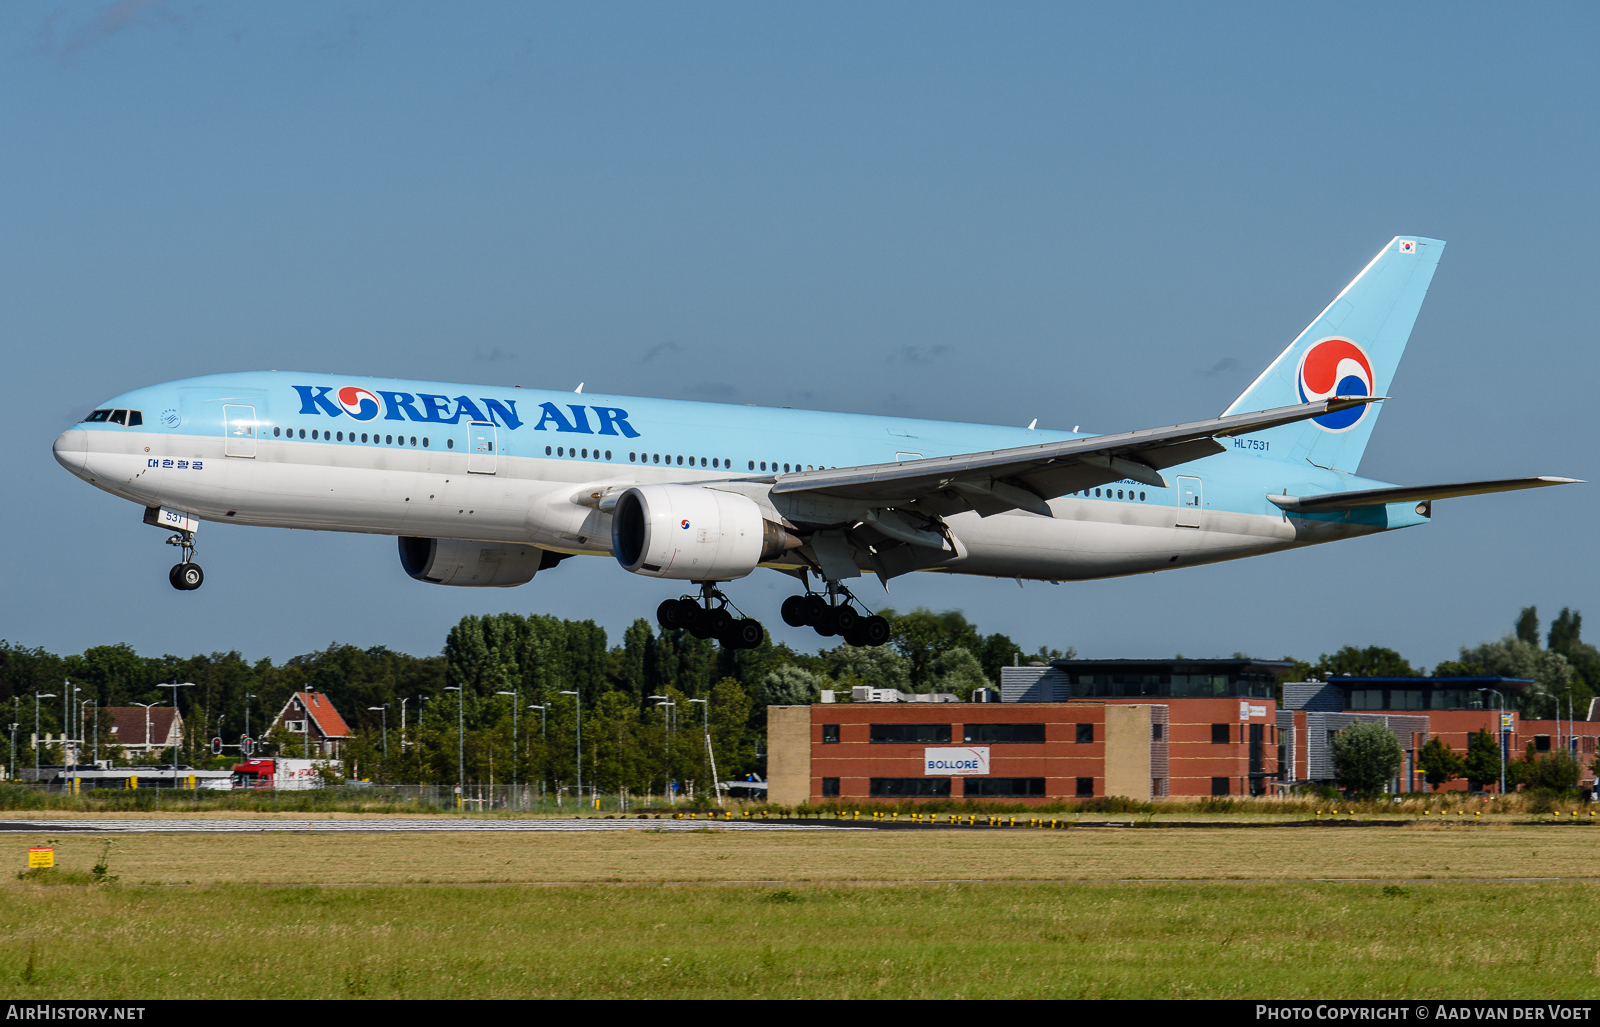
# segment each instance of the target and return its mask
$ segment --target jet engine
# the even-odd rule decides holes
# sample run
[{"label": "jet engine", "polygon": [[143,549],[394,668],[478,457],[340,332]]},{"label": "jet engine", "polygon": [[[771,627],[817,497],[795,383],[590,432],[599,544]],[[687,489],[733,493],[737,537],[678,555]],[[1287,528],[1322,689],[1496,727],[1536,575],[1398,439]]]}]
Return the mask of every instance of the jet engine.
[{"label": "jet engine", "polygon": [[414,579],[436,584],[476,587],[509,587],[528,583],[541,568],[554,565],[561,557],[530,545],[401,536],[399,540],[400,559],[405,572]]},{"label": "jet engine", "polygon": [[747,576],[760,564],[804,544],[780,524],[765,517],[760,506],[747,496],[693,485],[649,484],[630,488],[618,499],[612,511],[613,554],[625,570],[656,578],[723,581]]}]

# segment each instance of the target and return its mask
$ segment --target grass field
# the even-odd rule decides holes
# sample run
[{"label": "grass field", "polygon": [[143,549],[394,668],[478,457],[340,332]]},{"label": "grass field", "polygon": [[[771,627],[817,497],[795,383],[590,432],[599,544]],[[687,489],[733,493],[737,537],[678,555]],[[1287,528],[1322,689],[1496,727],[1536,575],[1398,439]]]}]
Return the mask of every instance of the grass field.
[{"label": "grass field", "polygon": [[[113,837],[108,862],[122,884],[343,884],[577,882],[1048,880],[1214,880],[1361,878],[1586,878],[1600,875],[1594,856],[1600,832],[1586,827],[1396,827],[1362,828],[1279,828],[1244,830],[1077,829],[1066,831],[987,829],[837,832],[630,831],[598,832],[359,834],[130,834]],[[61,867],[85,871],[98,860],[105,835],[6,835],[13,866],[24,866],[28,845],[53,840]]]},{"label": "grass field", "polygon": [[1591,884],[1411,886],[1296,883],[1279,884],[892,885],[765,888],[715,886],[439,886],[124,888],[11,888],[0,892],[0,978],[12,998],[400,998],[667,997],[982,998],[1266,997],[1583,998],[1600,991],[1600,954],[1592,925],[1600,911],[1600,893]]},{"label": "grass field", "polygon": [[[1486,827],[1341,829],[678,833],[120,835],[105,856],[117,884],[51,886],[8,878],[0,887],[0,981],[14,998],[911,997],[1293,997],[1586,998],[1600,993],[1600,885],[1578,881],[1523,883],[1445,878],[1589,877],[1595,834],[1587,829]],[[56,836],[60,876],[81,881],[106,850],[105,836]],[[5,841],[18,868],[28,845],[53,839],[12,834]],[[1321,878],[1376,877],[1374,882],[1317,881]]]}]

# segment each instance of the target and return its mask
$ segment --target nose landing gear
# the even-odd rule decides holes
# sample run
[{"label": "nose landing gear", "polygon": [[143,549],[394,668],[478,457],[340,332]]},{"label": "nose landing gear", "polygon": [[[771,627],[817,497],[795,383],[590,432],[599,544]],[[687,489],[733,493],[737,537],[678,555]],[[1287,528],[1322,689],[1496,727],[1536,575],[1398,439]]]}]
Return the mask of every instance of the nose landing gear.
[{"label": "nose landing gear", "polygon": [[785,622],[793,627],[810,626],[824,637],[839,636],[851,646],[881,646],[887,642],[891,632],[887,619],[876,615],[861,616],[851,604],[860,602],[845,587],[834,582],[828,582],[826,595],[813,592],[789,597],[782,604],[781,613]]},{"label": "nose landing gear", "polygon": [[657,607],[658,624],[665,630],[684,629],[699,639],[715,638],[728,649],[750,649],[759,646],[765,637],[765,630],[757,620],[744,617],[737,618],[729,611],[730,603],[728,597],[709,582],[702,582],[700,598],[686,597],[665,600]]},{"label": "nose landing gear", "polygon": [[198,589],[204,581],[203,569],[193,561],[194,549],[194,533],[190,531],[180,531],[166,540],[167,544],[181,547],[183,561],[173,566],[169,572],[169,581],[175,589],[186,591]]}]

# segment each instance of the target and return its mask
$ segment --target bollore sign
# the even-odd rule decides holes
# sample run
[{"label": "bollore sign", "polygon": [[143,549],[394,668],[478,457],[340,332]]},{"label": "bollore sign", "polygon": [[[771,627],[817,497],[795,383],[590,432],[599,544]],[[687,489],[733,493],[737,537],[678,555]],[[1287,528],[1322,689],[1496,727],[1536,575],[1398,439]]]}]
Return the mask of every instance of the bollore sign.
[{"label": "bollore sign", "polygon": [[933,748],[925,748],[924,768],[925,776],[984,776],[990,774],[990,752],[988,747],[965,747]]}]

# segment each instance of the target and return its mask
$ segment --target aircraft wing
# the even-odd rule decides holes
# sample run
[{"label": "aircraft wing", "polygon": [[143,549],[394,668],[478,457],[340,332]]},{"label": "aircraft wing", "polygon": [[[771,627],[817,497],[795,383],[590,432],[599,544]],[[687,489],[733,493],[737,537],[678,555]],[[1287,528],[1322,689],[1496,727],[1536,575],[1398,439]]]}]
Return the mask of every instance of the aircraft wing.
[{"label": "aircraft wing", "polygon": [[1016,508],[1051,517],[1046,500],[1108,482],[1129,479],[1157,487],[1167,487],[1159,470],[1225,451],[1215,438],[1244,435],[1373,402],[1385,397],[1350,396],[1165,427],[945,457],[793,473],[773,476],[772,495],[813,494],[880,507],[915,505],[919,510],[938,515],[973,509],[985,516]]},{"label": "aircraft wing", "polygon": [[1535,477],[1425,486],[1400,486],[1308,496],[1286,496],[1268,495],[1267,499],[1285,510],[1302,511],[1342,508],[1441,499],[1542,487],[1580,482],[1580,480],[1560,477],[1542,476]]}]

